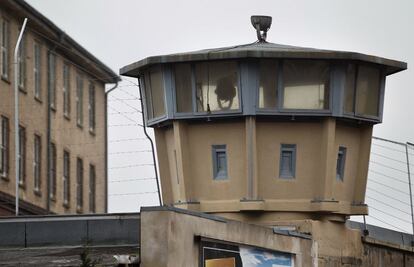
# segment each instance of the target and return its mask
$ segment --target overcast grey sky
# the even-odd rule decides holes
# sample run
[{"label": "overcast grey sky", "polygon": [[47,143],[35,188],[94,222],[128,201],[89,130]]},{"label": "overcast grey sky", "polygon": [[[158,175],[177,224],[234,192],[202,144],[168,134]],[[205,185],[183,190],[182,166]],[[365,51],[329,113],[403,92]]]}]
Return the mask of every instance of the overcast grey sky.
[{"label": "overcast grey sky", "polygon": [[[250,15],[255,14],[269,15],[273,17],[273,24],[268,36],[269,42],[320,48],[360,52],[408,62],[409,70],[391,76],[387,79],[384,112],[384,123],[374,127],[374,135],[395,140],[414,142],[414,123],[413,114],[414,92],[414,72],[409,68],[414,59],[414,1],[377,1],[344,0],[340,1],[319,0],[251,1],[242,0],[232,1],[196,1],[192,0],[166,1],[155,0],[147,1],[124,0],[120,1],[100,0],[26,0],[92,53],[117,72],[123,66],[148,56],[248,43],[256,41],[256,34],[250,24]],[[135,98],[138,90],[129,83],[123,83],[110,99],[110,125],[116,125],[109,128],[110,176],[110,201],[109,208],[111,212],[128,211],[137,211],[140,205],[157,205],[156,195],[148,192],[155,191],[154,180],[133,180],[153,177],[151,168],[135,167],[118,169],[115,167],[152,162],[148,152],[132,152],[149,149],[148,144],[143,140],[133,140],[129,142],[114,142],[120,139],[143,137],[141,128],[133,126],[118,126],[141,120],[135,110],[126,104],[139,108],[139,103]],[[402,228],[410,230],[409,225]]]}]

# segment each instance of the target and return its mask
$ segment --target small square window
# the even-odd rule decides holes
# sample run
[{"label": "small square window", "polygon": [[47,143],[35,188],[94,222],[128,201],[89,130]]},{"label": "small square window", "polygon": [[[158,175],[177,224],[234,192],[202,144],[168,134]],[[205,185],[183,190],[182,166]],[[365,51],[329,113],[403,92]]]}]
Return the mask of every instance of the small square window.
[{"label": "small square window", "polygon": [[227,158],[226,145],[213,145],[213,169],[214,179],[228,179],[227,164]]},{"label": "small square window", "polygon": [[343,181],[344,177],[345,162],[346,156],[346,148],[341,146],[339,148],[337,160],[336,175],[336,179],[342,181]]},{"label": "small square window", "polygon": [[294,178],[295,176],[296,146],[295,144],[283,144],[281,145],[280,156],[280,162],[279,177],[282,178]]}]

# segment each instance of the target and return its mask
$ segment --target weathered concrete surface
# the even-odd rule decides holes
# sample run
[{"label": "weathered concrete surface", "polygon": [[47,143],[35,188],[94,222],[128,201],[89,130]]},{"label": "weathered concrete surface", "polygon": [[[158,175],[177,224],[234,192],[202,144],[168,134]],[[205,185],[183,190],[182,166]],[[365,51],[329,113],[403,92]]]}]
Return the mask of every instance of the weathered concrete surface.
[{"label": "weathered concrete surface", "polygon": [[239,244],[259,247],[276,251],[292,253],[295,259],[295,266],[300,267],[317,266],[314,260],[317,256],[316,244],[308,238],[285,235],[274,233],[271,228],[259,226],[241,222],[223,219],[218,217],[192,212],[175,209],[161,208],[143,208],[141,211],[141,267],[151,267],[155,266],[160,267],[191,267],[198,266],[199,262],[199,243],[196,237],[205,237]]},{"label": "weathered concrete surface", "polygon": [[[52,248],[48,247],[49,248],[14,249],[0,249],[0,266],[3,267],[8,266],[12,267],[19,266],[40,266],[44,267],[55,266],[81,266],[80,254],[86,249],[83,247],[58,247]],[[135,246],[126,246],[122,247],[110,246],[108,247],[94,247],[88,249],[88,254],[90,259],[99,261],[99,266],[117,266],[116,261],[113,255],[139,255],[139,247]]]},{"label": "weathered concrete surface", "polygon": [[140,215],[136,214],[117,214],[95,215],[61,216],[38,216],[0,219],[0,249],[17,248],[59,247],[68,246],[81,246],[85,245],[94,246],[123,246],[127,245],[138,246],[140,233],[139,231]]}]

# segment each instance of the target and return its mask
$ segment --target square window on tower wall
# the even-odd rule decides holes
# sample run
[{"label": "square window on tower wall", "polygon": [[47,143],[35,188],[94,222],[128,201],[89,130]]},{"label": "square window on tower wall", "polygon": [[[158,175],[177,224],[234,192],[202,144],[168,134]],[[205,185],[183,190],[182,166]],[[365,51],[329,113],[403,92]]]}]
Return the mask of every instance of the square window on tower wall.
[{"label": "square window on tower wall", "polygon": [[283,99],[283,108],[288,109],[299,109],[322,110],[329,109],[329,63],[324,61],[319,61],[315,60],[311,61],[297,60],[285,60],[283,64],[283,78],[284,88]]},{"label": "square window on tower wall", "polygon": [[280,154],[279,176],[281,178],[293,178],[295,177],[296,155],[296,145],[294,144],[283,144],[281,145]]},{"label": "square window on tower wall", "polygon": [[346,148],[341,146],[340,145],[338,152],[337,160],[336,173],[336,179],[342,181],[344,180],[345,160],[346,160]]},{"label": "square window on tower wall", "polygon": [[240,108],[239,101],[238,68],[238,63],[235,61],[222,61],[218,62],[199,63],[195,65],[196,93],[197,112],[211,112],[220,111],[237,110]]},{"label": "square window on tower wall", "polygon": [[226,145],[213,145],[212,149],[213,155],[212,154],[213,166],[213,175],[214,179],[220,180],[221,179],[228,179],[227,162],[227,156]]}]

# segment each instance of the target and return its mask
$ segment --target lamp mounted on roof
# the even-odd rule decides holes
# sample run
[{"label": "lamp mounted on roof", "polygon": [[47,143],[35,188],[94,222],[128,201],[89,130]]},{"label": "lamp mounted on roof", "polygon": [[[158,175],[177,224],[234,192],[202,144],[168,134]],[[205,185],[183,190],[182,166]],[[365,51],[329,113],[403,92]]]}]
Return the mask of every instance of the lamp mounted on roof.
[{"label": "lamp mounted on roof", "polygon": [[268,16],[264,16],[254,15],[256,16],[251,16],[251,22],[254,28],[256,29],[257,33],[257,37],[259,42],[266,42],[267,32],[270,28],[272,23],[272,17]]}]

